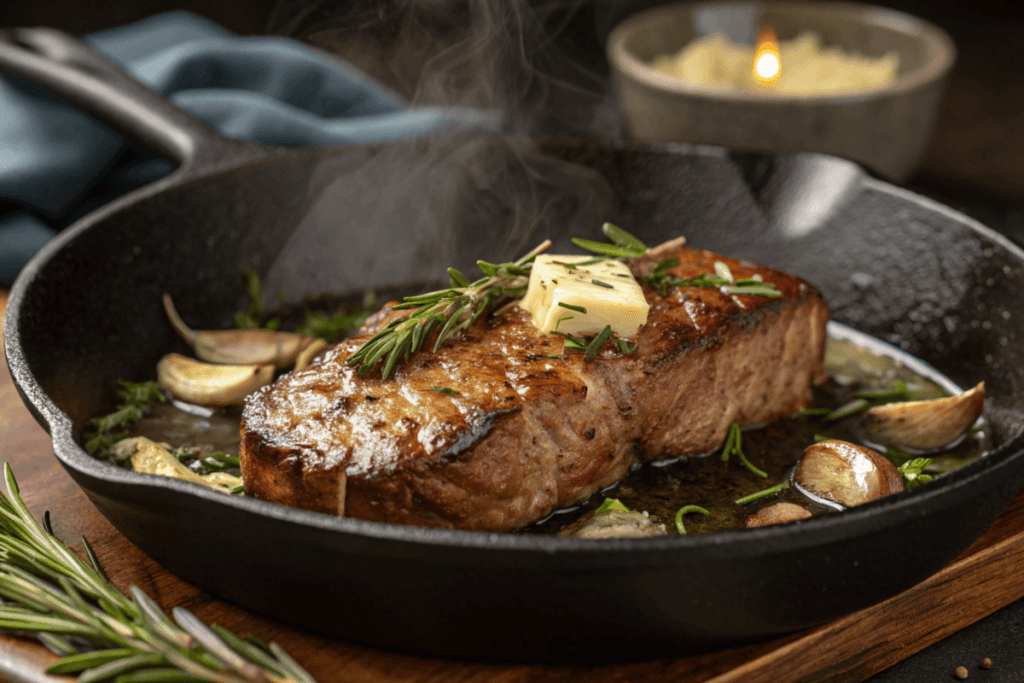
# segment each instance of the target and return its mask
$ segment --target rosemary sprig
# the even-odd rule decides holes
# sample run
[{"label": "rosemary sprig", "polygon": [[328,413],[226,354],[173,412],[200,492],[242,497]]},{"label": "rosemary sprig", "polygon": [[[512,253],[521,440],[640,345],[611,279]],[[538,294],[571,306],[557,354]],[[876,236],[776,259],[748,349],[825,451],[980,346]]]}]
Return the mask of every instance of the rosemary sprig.
[{"label": "rosemary sprig", "polygon": [[[131,586],[131,600],[123,595],[105,578],[87,541],[83,538],[83,548],[92,565],[84,562],[45,528],[36,522],[20,497],[18,487],[9,465],[5,463],[3,472],[8,492],[0,495],[0,597],[0,630],[37,634],[61,652],[72,653],[48,668],[48,673],[79,673],[78,680],[87,683],[111,678],[122,681],[208,681],[218,683],[315,683],[311,676],[274,642],[266,649],[254,639],[239,637],[215,626],[211,630],[185,609],[174,608],[173,621],[139,588]],[[95,650],[80,653],[82,641]]]},{"label": "rosemary sprig", "polygon": [[733,454],[737,455],[741,463],[750,471],[757,476],[763,478],[767,478],[768,474],[758,468],[749,461],[743,452],[742,447],[742,434],[738,423],[732,423],[727,434],[726,441],[724,442],[721,460],[726,463]]},{"label": "rosemary sprig", "polygon": [[128,436],[126,430],[141,418],[150,402],[155,400],[166,401],[157,381],[134,383],[119,379],[117,381],[119,388],[116,393],[121,402],[113,413],[91,420],[86,436],[85,448],[87,452],[100,458],[106,458],[110,447]]},{"label": "rosemary sprig", "polygon": [[468,328],[501,298],[521,296],[534,259],[551,245],[550,241],[546,241],[517,261],[498,264],[478,260],[478,266],[485,276],[472,283],[454,267],[449,270],[451,288],[406,298],[392,310],[411,310],[408,315],[396,318],[362,345],[346,362],[356,366],[361,376],[369,373],[379,363],[383,363],[381,374],[384,380],[391,376],[399,360],[419,350],[434,331],[440,329],[433,348],[435,352],[446,340]]},{"label": "rosemary sprig", "polygon": [[686,531],[682,521],[683,515],[691,513],[698,513],[704,516],[709,516],[710,512],[704,508],[696,505],[687,505],[678,510],[675,516],[675,526],[679,535],[686,535]]},{"label": "rosemary sprig", "polygon": [[640,278],[664,297],[670,288],[681,287],[718,288],[722,293],[740,295],[756,295],[774,298],[783,295],[770,283],[764,283],[759,274],[749,278],[736,279],[727,264],[718,260],[714,264],[715,274],[709,273],[686,279],[671,275],[667,272],[669,268],[679,265],[679,258],[670,258],[660,262],[653,267],[650,272]]}]

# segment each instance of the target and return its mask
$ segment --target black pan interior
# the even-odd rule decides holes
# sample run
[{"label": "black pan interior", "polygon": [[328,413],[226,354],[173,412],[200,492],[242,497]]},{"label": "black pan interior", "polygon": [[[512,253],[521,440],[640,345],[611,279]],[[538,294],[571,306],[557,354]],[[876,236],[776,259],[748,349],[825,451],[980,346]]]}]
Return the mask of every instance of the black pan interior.
[{"label": "black pan interior", "polygon": [[[602,221],[615,221],[651,245],[684,233],[690,244],[782,268],[818,284],[832,307],[832,318],[890,342],[925,360],[963,386],[985,379],[997,453],[933,486],[838,516],[780,528],[654,541],[585,542],[411,529],[329,518],[246,500],[229,502],[182,484],[104,468],[54,430],[57,454],[102,511],[144,551],[196,584],[257,610],[357,640],[449,654],[531,659],[659,654],[793,630],[848,613],[908,588],[953,559],[997,516],[1020,484],[1024,393],[1020,384],[1024,256],[1012,243],[944,207],[872,179],[849,162],[815,155],[761,156],[682,146],[611,146],[579,142],[487,139],[304,151],[128,197],[85,219],[37,258],[15,286],[8,322],[8,353],[19,388],[52,427],[67,414],[75,432],[113,402],[113,378],[151,379],[157,359],[170,350],[186,351],[165,320],[158,297],[169,291],[185,319],[198,328],[226,327],[245,304],[240,272],[256,270],[281,305],[299,302],[308,293],[360,294],[367,289],[418,288],[437,281],[449,264],[471,273],[475,261],[516,257],[546,237],[562,252],[573,236],[597,238]],[[341,612],[369,615],[357,623],[335,616]]]}]

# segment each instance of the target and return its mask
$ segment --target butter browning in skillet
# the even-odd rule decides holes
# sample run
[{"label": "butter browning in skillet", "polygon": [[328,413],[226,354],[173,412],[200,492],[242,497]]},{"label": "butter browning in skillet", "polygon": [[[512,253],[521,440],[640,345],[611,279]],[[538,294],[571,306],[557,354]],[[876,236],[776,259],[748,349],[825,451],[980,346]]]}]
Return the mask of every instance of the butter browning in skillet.
[{"label": "butter browning in skillet", "polygon": [[[461,335],[433,353],[417,351],[388,378],[365,374],[346,362],[368,335],[335,345],[310,367],[287,375],[247,398],[242,424],[241,464],[247,495],[295,507],[370,520],[448,528],[500,531],[519,529],[560,507],[574,504],[624,477],[631,465],[642,461],[714,451],[724,440],[732,422],[747,426],[773,421],[809,405],[811,383],[822,379],[827,306],[816,290],[803,280],[747,262],[675,245],[669,254],[661,247],[629,263],[638,279],[668,258],[680,261],[662,272],[681,281],[715,271],[716,261],[726,265],[736,279],[755,278],[773,286],[781,296],[737,295],[717,288],[669,287],[661,291],[642,285],[651,313],[636,337],[637,349],[626,355],[609,343],[595,355],[562,352],[563,338],[539,332],[523,309],[512,307],[499,316],[482,316]],[[364,332],[373,333],[389,320],[387,313],[373,317]]]}]

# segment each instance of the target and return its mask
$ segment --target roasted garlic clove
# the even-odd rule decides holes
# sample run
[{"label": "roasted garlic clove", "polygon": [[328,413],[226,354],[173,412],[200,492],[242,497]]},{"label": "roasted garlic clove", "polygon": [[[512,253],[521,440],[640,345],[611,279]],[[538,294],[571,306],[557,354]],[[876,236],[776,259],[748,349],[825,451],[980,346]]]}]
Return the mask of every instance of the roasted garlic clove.
[{"label": "roasted garlic clove", "polygon": [[808,447],[798,462],[794,477],[796,484],[811,494],[849,507],[865,503],[904,490],[902,477],[895,465],[881,454],[861,446],[838,440],[827,440]]},{"label": "roasted garlic clove", "polygon": [[219,365],[201,362],[172,352],[163,357],[156,366],[159,385],[181,401],[205,406],[214,407],[241,404],[245,396],[273,380],[274,365]]},{"label": "roasted garlic clove", "polygon": [[172,325],[183,339],[189,344],[200,359],[213,363],[236,364],[272,364],[280,370],[292,367],[300,353],[314,342],[314,338],[299,334],[262,329],[199,331],[193,330],[187,326],[178,314],[169,295],[163,294],[163,302],[166,313]]},{"label": "roasted garlic clove", "polygon": [[959,395],[929,400],[891,403],[873,407],[866,412],[868,434],[872,440],[885,445],[921,451],[935,450],[953,442],[968,430],[982,413],[984,406],[984,381],[975,387]]},{"label": "roasted garlic clove", "polygon": [[328,341],[318,338],[305,348],[297,357],[295,361],[294,370],[301,370],[309,366],[313,359],[321,352],[329,346]]},{"label": "roasted garlic clove", "polygon": [[811,513],[801,506],[786,502],[780,502],[762,509],[746,518],[746,527],[751,528],[787,523],[812,517]]},{"label": "roasted garlic clove", "polygon": [[649,537],[667,535],[664,525],[653,522],[645,512],[612,509],[600,514],[586,517],[559,532],[557,536],[594,539],[626,537]]},{"label": "roasted garlic clove", "polygon": [[131,458],[133,471],[175,478],[200,484],[221,492],[229,493],[229,488],[242,484],[242,479],[226,473],[219,473],[203,476],[198,475],[186,467],[172,454],[160,445],[144,437],[124,439],[116,444],[110,449],[113,456],[118,459]]}]

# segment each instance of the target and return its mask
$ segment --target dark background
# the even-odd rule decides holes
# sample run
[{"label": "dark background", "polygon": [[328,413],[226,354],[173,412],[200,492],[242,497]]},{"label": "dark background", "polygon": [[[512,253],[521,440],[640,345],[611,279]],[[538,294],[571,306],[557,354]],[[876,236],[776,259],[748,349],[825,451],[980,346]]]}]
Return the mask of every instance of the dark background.
[{"label": "dark background", "polygon": [[[949,80],[932,144],[917,182],[924,181],[935,187],[967,185],[1009,199],[1024,197],[1024,10],[1016,3],[988,0],[889,0],[878,4],[905,11],[940,25],[954,37],[960,55]],[[305,39],[357,6],[364,14],[369,3],[351,0],[179,0],[12,0],[0,4],[0,26],[50,25],[78,35],[130,22],[166,10],[183,9],[209,18],[240,34],[283,34]],[[576,14],[574,25],[564,32],[565,39],[585,43],[587,34],[609,14],[624,14],[636,7],[659,3],[649,0],[595,0]],[[596,67],[603,68],[603,59],[598,42],[583,46]]]},{"label": "dark background", "polygon": [[[889,0],[879,3],[926,19],[949,31],[959,50],[958,60],[948,82],[932,142],[920,172],[906,186],[960,209],[1024,244],[1024,11],[1011,2],[935,0]],[[360,0],[341,1],[259,0],[12,0],[0,3],[0,27],[47,25],[79,35],[131,22],[167,10],[182,9],[207,17],[237,33],[289,35],[304,40],[324,27],[338,26],[337,18],[358,5],[365,16],[368,5]],[[960,664],[968,668],[971,681],[1024,681],[1024,601],[1008,607],[873,678],[873,683],[900,683],[954,680],[953,670]],[[593,5],[577,12],[560,40],[573,42],[572,53],[591,61],[595,70],[606,70],[599,40],[594,35],[609,14],[627,14],[634,6],[658,4],[649,0],[594,0]],[[994,660],[989,671],[978,667],[984,656]]]}]

